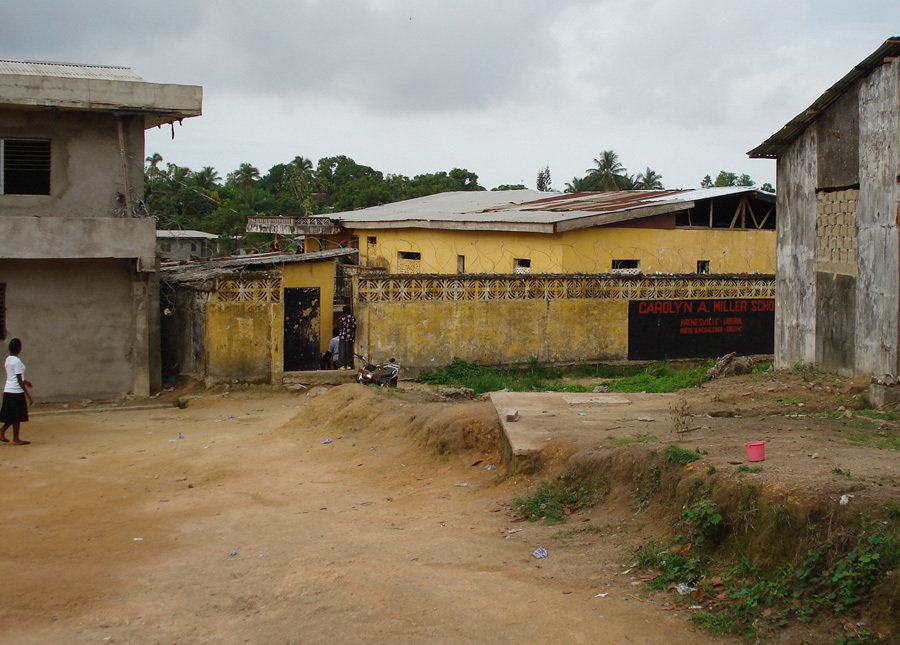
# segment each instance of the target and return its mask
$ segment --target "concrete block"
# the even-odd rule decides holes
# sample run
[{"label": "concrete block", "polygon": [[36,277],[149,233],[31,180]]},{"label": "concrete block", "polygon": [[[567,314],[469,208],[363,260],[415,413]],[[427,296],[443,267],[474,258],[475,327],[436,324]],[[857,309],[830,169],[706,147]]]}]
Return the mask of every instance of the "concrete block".
[{"label": "concrete block", "polygon": [[869,387],[869,400],[872,405],[877,408],[882,408],[890,405],[894,405],[900,402],[900,386],[889,386],[872,383]]},{"label": "concrete block", "polygon": [[506,415],[506,422],[514,422],[518,421],[520,417],[518,410],[509,410]]}]

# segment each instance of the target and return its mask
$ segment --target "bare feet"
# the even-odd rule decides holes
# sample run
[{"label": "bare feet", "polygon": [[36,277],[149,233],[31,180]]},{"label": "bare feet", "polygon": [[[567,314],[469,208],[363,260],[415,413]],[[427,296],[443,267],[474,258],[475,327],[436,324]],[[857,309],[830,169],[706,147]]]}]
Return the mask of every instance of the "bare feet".
[{"label": "bare feet", "polygon": [[30,444],[30,441],[18,440],[12,441],[13,445],[26,445]]}]

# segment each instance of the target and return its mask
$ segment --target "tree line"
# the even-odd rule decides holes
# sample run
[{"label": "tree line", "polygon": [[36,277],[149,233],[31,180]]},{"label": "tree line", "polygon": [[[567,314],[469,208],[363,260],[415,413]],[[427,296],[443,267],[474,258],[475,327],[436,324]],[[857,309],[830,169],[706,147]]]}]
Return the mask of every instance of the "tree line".
[{"label": "tree line", "polygon": [[[196,170],[165,162],[159,153],[146,157],[144,205],[160,229],[197,229],[224,236],[243,235],[248,216],[305,216],[351,210],[449,191],[483,191],[476,173],[460,168],[408,177],[400,174],[383,173],[343,155],[321,158],[315,166],[310,159],[299,155],[289,162],[274,165],[264,174],[250,163],[244,163],[223,178],[211,165]],[[583,178],[575,177],[565,185],[565,192],[604,191],[663,188],[662,176],[649,167],[635,175],[630,175],[613,150],[604,150]],[[701,186],[755,185],[750,176],[721,171],[714,181],[708,174],[701,182]],[[549,165],[539,170],[536,180],[537,190],[552,191]],[[523,184],[505,184],[492,190],[526,189]],[[774,191],[768,183],[761,188]]]}]

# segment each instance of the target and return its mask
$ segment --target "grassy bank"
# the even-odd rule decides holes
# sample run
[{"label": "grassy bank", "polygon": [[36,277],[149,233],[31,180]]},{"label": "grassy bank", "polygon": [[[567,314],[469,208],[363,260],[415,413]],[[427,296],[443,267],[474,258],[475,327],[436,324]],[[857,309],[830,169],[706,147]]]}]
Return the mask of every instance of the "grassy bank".
[{"label": "grassy bank", "polygon": [[554,479],[545,481],[531,494],[513,501],[517,513],[531,521],[564,522],[573,513],[596,504],[627,500],[659,526],[669,527],[667,537],[647,540],[636,546],[630,561],[644,569],[649,590],[671,590],[670,602],[677,607],[694,607],[690,620],[713,633],[735,633],[755,642],[794,642],[791,630],[813,625],[832,636],[822,643],[862,645],[899,642],[900,630],[900,504],[852,510],[825,498],[800,498],[771,492],[753,484],[689,465],[701,455],[673,445],[660,452],[633,445],[619,453],[585,460]]},{"label": "grassy bank", "polygon": [[683,388],[694,387],[706,381],[706,373],[713,361],[706,361],[701,364],[677,364],[661,362],[641,365],[631,364],[611,365],[602,363],[560,367],[549,366],[533,361],[523,368],[486,366],[455,359],[448,367],[431,371],[423,371],[416,380],[421,382],[471,388],[477,393],[502,390],[517,391],[545,391],[590,392],[595,386],[578,383],[571,380],[592,380],[603,383],[610,391],[627,392],[672,392]]}]

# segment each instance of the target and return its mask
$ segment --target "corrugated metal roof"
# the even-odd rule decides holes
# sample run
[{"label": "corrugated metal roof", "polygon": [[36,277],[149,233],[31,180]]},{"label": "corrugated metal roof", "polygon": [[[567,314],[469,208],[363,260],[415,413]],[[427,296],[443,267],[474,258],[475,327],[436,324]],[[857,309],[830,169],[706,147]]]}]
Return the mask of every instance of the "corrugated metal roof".
[{"label": "corrugated metal roof", "polygon": [[885,59],[900,56],[900,37],[895,36],[888,39],[872,54],[858,64],[846,75],[826,91],[808,108],[789,121],[784,127],[758,146],[747,153],[752,158],[776,158],[786,151],[790,144],[805,131],[808,126],[823,112],[843,95],[859,79],[869,75],[874,69],[885,63]]},{"label": "corrugated metal roof", "polygon": [[156,230],[156,238],[175,239],[218,239],[218,235],[196,230],[185,230],[174,229],[170,230]]},{"label": "corrugated metal roof", "polygon": [[584,227],[601,225],[684,210],[692,207],[696,201],[719,198],[742,193],[754,193],[760,199],[774,202],[774,195],[751,187],[725,187],[693,190],[664,190],[593,192],[568,194],[531,191],[504,191],[511,193],[529,193],[539,195],[539,199],[511,201],[507,195],[495,197],[493,206],[483,197],[491,193],[456,192],[439,194],[360,210],[334,214],[332,218],[341,222],[345,228],[413,227],[440,228],[465,228],[471,230],[513,230],[550,233]]},{"label": "corrugated metal roof", "polygon": [[129,68],[114,66],[88,65],[78,64],[0,59],[0,74],[40,76],[102,80],[137,81],[144,80]]},{"label": "corrugated metal roof", "polygon": [[358,249],[333,249],[329,250],[307,253],[271,253],[247,255],[196,261],[190,263],[165,266],[161,267],[161,278],[170,283],[179,283],[205,280],[234,272],[239,269],[254,269],[263,270],[272,268],[280,265],[329,260],[358,253]]}]

